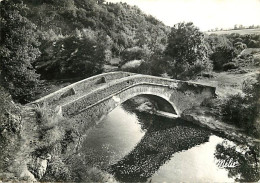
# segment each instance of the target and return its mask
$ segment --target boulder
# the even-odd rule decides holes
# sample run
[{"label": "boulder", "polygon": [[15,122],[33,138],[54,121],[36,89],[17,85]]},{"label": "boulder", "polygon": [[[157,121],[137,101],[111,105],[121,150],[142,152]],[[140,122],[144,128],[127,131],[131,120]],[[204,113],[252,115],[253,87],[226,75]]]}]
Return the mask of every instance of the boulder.
[{"label": "boulder", "polygon": [[41,179],[44,175],[46,171],[48,165],[48,161],[51,159],[51,155],[49,154],[45,155],[47,156],[38,157],[33,159],[31,163],[29,165],[29,169],[32,174],[39,179]]},{"label": "boulder", "polygon": [[131,61],[130,61],[121,66],[121,69],[124,70],[134,69],[139,67],[143,61],[144,60],[133,60]]},{"label": "boulder", "polygon": [[142,104],[136,108],[139,112],[147,112],[153,114],[155,111],[155,109],[152,103],[150,102],[146,102]]}]

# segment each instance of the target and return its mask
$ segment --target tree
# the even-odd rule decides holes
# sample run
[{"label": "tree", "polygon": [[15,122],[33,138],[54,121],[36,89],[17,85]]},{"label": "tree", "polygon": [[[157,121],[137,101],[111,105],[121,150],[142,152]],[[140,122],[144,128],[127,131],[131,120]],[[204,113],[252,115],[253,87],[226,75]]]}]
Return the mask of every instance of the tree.
[{"label": "tree", "polygon": [[[48,44],[43,52],[42,57],[38,60],[37,65],[38,70],[45,79],[59,78],[60,79],[77,77],[75,78],[83,78],[95,75],[101,73],[103,70],[103,66],[106,60],[106,54],[109,49],[110,51],[111,40],[106,36],[101,33],[97,33],[90,29],[86,29],[85,31],[76,30],[76,35],[72,35]],[[48,64],[46,64],[46,60],[49,60]],[[50,54],[49,50],[53,50]]]},{"label": "tree", "polygon": [[216,146],[216,150],[214,154],[217,164],[220,168],[225,168],[228,172],[228,177],[233,178],[234,178],[236,182],[257,182],[260,180],[259,167],[259,146],[256,145],[252,146],[247,145],[243,144],[242,145],[229,143],[226,139],[224,141]]},{"label": "tree", "polygon": [[136,46],[136,47],[129,48],[124,50],[121,55],[122,60],[121,64],[123,64],[129,61],[136,60],[148,60],[151,54],[150,55],[150,50],[146,47],[141,48],[141,47]]},{"label": "tree", "polygon": [[27,19],[22,14],[26,7],[22,2],[18,1],[9,0],[5,0],[0,3],[1,18],[0,21],[1,26],[0,31],[1,31],[0,54],[0,66],[1,82],[5,88],[9,91],[13,98],[21,102],[25,102],[26,98],[30,97],[33,94],[38,82],[39,75],[35,73],[35,69],[33,68],[32,64],[40,54],[40,50],[36,47],[39,46],[39,42],[37,41],[36,26]]},{"label": "tree", "polygon": [[168,37],[168,44],[165,51],[166,55],[171,57],[173,59],[169,60],[172,70],[171,75],[176,78],[184,79],[190,72],[193,76],[205,69],[208,65],[207,60],[207,51],[204,42],[204,36],[202,32],[200,32],[198,28],[193,25],[190,21],[189,23],[179,23],[175,25],[171,29],[171,31]]},{"label": "tree", "polygon": [[99,4],[102,4],[106,1],[104,0],[97,0],[98,5]]}]

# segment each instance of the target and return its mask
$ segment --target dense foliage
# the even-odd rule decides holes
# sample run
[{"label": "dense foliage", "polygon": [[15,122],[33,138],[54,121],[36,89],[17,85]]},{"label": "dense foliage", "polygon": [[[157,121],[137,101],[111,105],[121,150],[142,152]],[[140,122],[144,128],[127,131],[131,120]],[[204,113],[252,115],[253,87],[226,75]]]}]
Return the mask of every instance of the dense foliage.
[{"label": "dense foliage", "polygon": [[1,14],[1,61],[0,65],[1,77],[1,81],[11,94],[16,101],[25,102],[34,94],[39,81],[39,73],[42,79],[59,79],[71,77],[78,77],[76,78],[88,77],[102,72],[104,64],[109,62],[112,58],[118,58],[122,61],[121,65],[125,62],[135,59],[143,59],[147,61],[153,53],[162,52],[165,48],[167,41],[167,34],[170,29],[152,16],[142,13],[140,9],[135,6],[131,6],[125,3],[106,3],[103,1],[87,0],[89,1],[73,0],[42,0],[38,1],[32,0],[21,0],[17,1],[9,0],[4,0],[0,2]]},{"label": "dense foliage", "polygon": [[22,127],[21,124],[21,107],[15,104],[14,103],[9,93],[0,85],[0,172],[8,170],[8,169],[12,162],[8,160],[10,160],[14,159],[19,149],[21,148],[20,143],[20,132]]},{"label": "dense foliage", "polygon": [[[166,75],[173,78],[188,79],[196,77],[200,72],[209,71],[213,68],[218,71],[237,68],[237,61],[236,56],[247,47],[259,47],[260,40],[259,35],[240,35],[236,34],[226,35],[205,35],[191,23],[181,23],[174,25],[171,29],[153,17],[145,14],[137,6],[131,6],[125,3],[108,3],[104,1],[56,0],[25,0],[21,1],[5,0],[1,2],[1,43],[1,78],[6,87],[16,100],[25,99],[33,94],[38,83],[39,73],[42,79],[62,79],[70,77],[79,78],[88,77],[103,72],[104,64],[110,64],[111,59],[119,59],[119,69],[135,72],[156,75]],[[132,64],[123,65],[134,60],[138,60],[133,68],[126,68]]]},{"label": "dense foliage", "polygon": [[232,62],[232,59],[235,58],[236,54],[234,49],[233,47],[219,46],[218,46],[215,51],[210,56],[210,58],[213,62],[214,70],[223,70],[224,65],[230,62]]},{"label": "dense foliage", "polygon": [[227,37],[233,44],[234,45],[239,42],[243,43],[243,44],[247,45],[248,48],[260,48],[260,35],[258,34],[248,34],[242,35],[235,33],[231,33],[233,34],[226,35]]},{"label": "dense foliage", "polygon": [[[241,35],[237,34],[225,35],[205,35],[191,23],[181,23],[174,25],[171,29],[153,17],[145,14],[137,6],[131,6],[125,3],[108,3],[103,0],[1,0],[0,5],[0,90],[0,170],[9,167],[17,153],[20,153],[20,158],[33,158],[51,153],[52,158],[48,165],[45,181],[59,181],[70,180],[80,174],[84,177],[92,177],[89,173],[77,171],[78,169],[71,171],[67,164],[82,162],[82,156],[70,158],[66,155],[66,151],[73,148],[73,143],[78,141],[79,135],[71,126],[70,122],[48,114],[48,107],[38,108],[34,119],[22,120],[26,108],[16,104],[12,101],[28,102],[35,93],[41,79],[81,79],[104,72],[104,64],[112,64],[112,60],[118,60],[117,69],[133,72],[182,79],[192,79],[202,72],[212,70],[211,64],[216,71],[230,70],[238,68],[238,62],[247,58],[251,59],[252,54],[241,54],[245,48],[260,48],[260,35]],[[245,82],[243,88],[244,95],[230,96],[225,102],[222,107],[223,120],[245,129],[256,137],[260,137],[259,104],[260,77],[256,80]],[[35,172],[34,161],[26,164],[31,172]],[[22,166],[13,163],[13,167]],[[104,183],[104,180],[95,180]]]},{"label": "dense foliage", "polygon": [[196,27],[191,23],[180,23],[173,26],[168,37],[168,43],[165,52],[165,54],[171,57],[170,64],[172,70],[170,74],[175,78],[184,78],[187,76],[191,77],[194,76],[200,72],[207,69],[208,65],[207,55],[207,51],[204,42],[204,34]]},{"label": "dense foliage", "polygon": [[243,89],[244,95],[238,94],[229,96],[225,103],[223,104],[222,109],[223,119],[228,123],[234,124],[239,127],[245,129],[247,133],[259,138],[260,136],[259,112],[260,107],[258,102],[260,93],[259,94],[260,88],[260,77],[258,74],[258,77],[245,80],[243,85]]},{"label": "dense foliage", "polygon": [[32,63],[40,56],[40,52],[38,48],[39,44],[36,33],[36,26],[22,14],[26,11],[26,6],[22,2],[12,1],[10,0],[1,2],[0,10],[1,14],[0,24],[1,24],[0,30],[1,34],[0,49],[0,64],[1,82],[8,90],[16,100],[24,101],[27,97],[32,95],[34,90],[38,83],[38,74],[35,73],[35,69],[32,67]]},{"label": "dense foliage", "polygon": [[[236,182],[255,182],[259,181],[260,177],[258,166],[260,153],[258,152],[260,151],[259,146],[256,145],[252,146],[247,146],[239,144],[233,144],[229,143],[226,139],[224,141],[216,146],[216,152],[214,153],[217,163],[217,165],[221,168],[225,168],[228,173],[228,177],[230,177],[234,178]],[[232,166],[233,165],[235,167],[230,167],[230,165]]]},{"label": "dense foliage", "polygon": [[[38,69],[44,78],[63,78],[73,74],[69,77],[84,77],[93,75],[102,72],[103,64],[109,62],[111,58],[122,58],[121,66],[126,62],[135,59],[143,59],[148,60],[153,52],[163,52],[167,41],[167,34],[170,29],[152,16],[143,14],[140,9],[135,6],[131,6],[125,3],[104,3],[104,1],[96,1],[92,0],[84,1],[75,0],[63,1],[43,1],[23,0],[30,8],[27,13],[27,17],[38,26],[40,34],[42,40],[42,44],[40,48],[43,53],[36,63]],[[53,76],[52,72],[56,72]]]},{"label": "dense foliage", "polygon": [[91,30],[86,29],[83,31],[76,30],[78,31],[74,35],[68,36],[55,42],[46,42],[42,51],[42,55],[36,64],[38,71],[43,77],[48,79],[57,78],[67,78],[76,77],[85,78],[90,76],[94,74],[98,74],[102,72],[103,66],[106,60],[110,57],[111,53],[109,49],[111,48],[111,39],[107,36],[100,34],[98,34]]},{"label": "dense foliage", "polygon": [[242,62],[242,66],[248,65],[251,61],[250,57],[252,57],[252,53],[246,54],[240,54],[247,48],[253,49],[256,48],[260,48],[260,35],[257,34],[245,35],[236,34],[232,33],[234,34],[221,35],[211,34],[205,37],[205,40],[206,46],[209,52],[209,59],[212,60],[213,64],[213,69],[217,71],[224,71],[232,69],[237,69],[235,68],[239,67],[239,62]]}]

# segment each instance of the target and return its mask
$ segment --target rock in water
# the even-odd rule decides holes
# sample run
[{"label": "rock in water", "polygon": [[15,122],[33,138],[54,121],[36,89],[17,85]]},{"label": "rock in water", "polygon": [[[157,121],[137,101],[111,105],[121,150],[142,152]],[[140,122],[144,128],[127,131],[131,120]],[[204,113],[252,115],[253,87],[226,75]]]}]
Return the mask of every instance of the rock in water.
[{"label": "rock in water", "polygon": [[150,102],[146,102],[142,104],[136,108],[139,112],[147,112],[153,114],[155,110],[152,103]]}]

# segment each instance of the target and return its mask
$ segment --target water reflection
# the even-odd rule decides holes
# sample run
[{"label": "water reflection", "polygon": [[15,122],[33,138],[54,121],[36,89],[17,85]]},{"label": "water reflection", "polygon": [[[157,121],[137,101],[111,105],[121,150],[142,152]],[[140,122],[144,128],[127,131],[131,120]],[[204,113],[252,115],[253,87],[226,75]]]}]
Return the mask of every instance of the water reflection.
[{"label": "water reflection", "polygon": [[220,168],[216,165],[216,161],[214,155],[217,143],[222,143],[223,139],[213,135],[210,137],[208,142],[195,146],[188,150],[173,154],[172,158],[167,163],[160,167],[160,169],[149,179],[153,182],[235,182],[230,178],[228,176],[228,171]]},{"label": "water reflection", "polygon": [[227,142],[226,140],[216,146],[216,149],[215,156],[218,161],[217,163],[220,168],[224,168],[229,171],[228,176],[233,178],[237,181],[244,182],[255,182],[260,180],[259,159],[260,154],[259,150],[259,146],[253,146],[241,145],[243,144],[237,145],[238,144]]},{"label": "water reflection", "polygon": [[259,169],[257,169],[259,156],[259,149],[246,145],[239,147],[232,142],[216,136],[209,131],[181,120],[172,120],[146,113],[135,111],[136,106],[130,102],[126,102],[111,112],[95,129],[91,131],[83,145],[84,161],[88,166],[93,166],[109,172],[114,175],[117,180],[122,181],[141,182],[145,181],[164,182],[181,182],[186,181],[213,182],[230,182],[234,180],[241,181],[259,181]]},{"label": "water reflection", "polygon": [[125,156],[132,150],[145,134],[145,130],[140,128],[140,124],[137,117],[134,113],[129,113],[124,110],[120,106],[115,109],[100,123],[88,134],[88,136],[83,145],[82,151],[89,166],[93,166],[104,169],[111,164],[116,162]]},{"label": "water reflection", "polygon": [[113,173],[118,180],[123,181],[130,182],[128,181],[141,182],[146,181],[150,177],[164,164],[171,158],[173,154],[180,151],[187,150],[195,146],[208,141],[210,133],[207,131],[184,122],[180,120],[171,120],[164,118],[154,116],[154,120],[152,124],[148,130],[145,135],[135,148],[135,149],[122,159],[115,164],[109,167],[109,172]]}]

